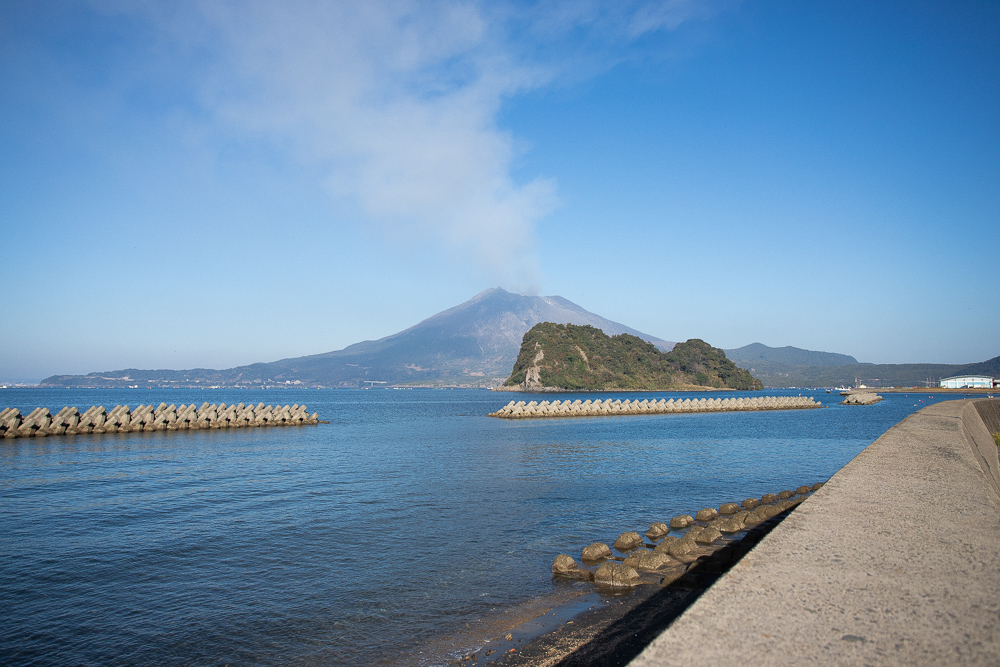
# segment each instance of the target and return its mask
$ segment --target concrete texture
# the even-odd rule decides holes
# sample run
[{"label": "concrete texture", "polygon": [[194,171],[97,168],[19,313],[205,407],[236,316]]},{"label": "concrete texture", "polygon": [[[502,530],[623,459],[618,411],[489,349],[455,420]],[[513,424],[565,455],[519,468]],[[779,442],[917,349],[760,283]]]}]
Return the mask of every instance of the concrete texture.
[{"label": "concrete texture", "polygon": [[624,401],[608,399],[602,400],[548,401],[512,402],[487,416],[510,419],[656,414],[700,412],[774,410],[795,409],[814,409],[823,407],[813,397],[781,397],[770,397],[695,399],[674,400],[668,399],[633,401],[628,399]]},{"label": "concrete texture", "polygon": [[981,446],[969,438],[973,432],[989,435],[969,401],[949,401],[925,408],[886,432],[794,511],[629,664],[637,666],[684,665],[903,664],[1000,665],[1000,499],[975,450]]},{"label": "concrete texture", "polygon": [[9,408],[0,411],[0,437],[6,439],[22,437],[44,437],[54,435],[73,435],[95,433],[128,433],[142,431],[182,430],[206,428],[231,428],[272,426],[313,425],[319,423],[318,414],[309,415],[305,405],[282,406],[246,405],[206,404],[196,409],[194,404],[178,407],[161,403],[155,410],[152,405],[140,405],[130,412],[128,405],[118,405],[106,413],[103,406],[93,406],[81,415],[77,408],[68,406],[59,411],[54,418],[46,408],[37,408],[24,418],[18,410]]},{"label": "concrete texture", "polygon": [[[997,495],[1000,496],[1000,453],[991,433],[1000,432],[1000,399],[966,401],[963,410],[963,424],[966,429],[966,436],[972,441],[974,453],[979,461],[980,465],[987,474]],[[981,421],[965,413],[975,409]]]}]

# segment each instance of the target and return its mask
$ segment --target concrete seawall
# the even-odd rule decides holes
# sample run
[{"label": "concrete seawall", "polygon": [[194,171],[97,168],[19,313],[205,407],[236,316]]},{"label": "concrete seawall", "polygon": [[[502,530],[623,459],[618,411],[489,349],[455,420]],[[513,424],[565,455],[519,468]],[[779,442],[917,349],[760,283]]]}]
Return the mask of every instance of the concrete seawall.
[{"label": "concrete seawall", "polygon": [[305,405],[266,406],[262,403],[245,405],[210,404],[206,402],[199,407],[192,404],[179,406],[162,403],[155,408],[151,405],[139,405],[133,411],[126,405],[119,405],[107,412],[103,406],[93,406],[81,414],[77,408],[67,406],[53,416],[47,408],[37,408],[27,415],[21,415],[17,409],[7,408],[0,411],[0,437],[5,439],[98,433],[127,433],[147,431],[165,431],[276,426],[309,425],[319,423],[317,413],[309,415]]},{"label": "concrete seawall", "polygon": [[664,665],[939,664],[1000,665],[1000,468],[997,447],[972,400],[943,402],[923,409],[893,427],[855,458],[794,511],[629,664],[641,667]]}]

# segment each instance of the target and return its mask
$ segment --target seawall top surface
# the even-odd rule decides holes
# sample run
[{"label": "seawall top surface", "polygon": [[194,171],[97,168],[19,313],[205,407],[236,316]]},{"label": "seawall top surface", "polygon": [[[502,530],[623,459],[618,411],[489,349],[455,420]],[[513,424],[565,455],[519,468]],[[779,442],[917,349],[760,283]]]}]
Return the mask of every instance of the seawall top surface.
[{"label": "seawall top surface", "polygon": [[[950,401],[924,408],[893,427],[830,479],[828,483],[794,511],[630,664],[641,667],[658,665],[927,664],[1000,665],[1000,499],[974,453],[963,411],[969,401]],[[973,436],[989,436],[980,420]]]}]

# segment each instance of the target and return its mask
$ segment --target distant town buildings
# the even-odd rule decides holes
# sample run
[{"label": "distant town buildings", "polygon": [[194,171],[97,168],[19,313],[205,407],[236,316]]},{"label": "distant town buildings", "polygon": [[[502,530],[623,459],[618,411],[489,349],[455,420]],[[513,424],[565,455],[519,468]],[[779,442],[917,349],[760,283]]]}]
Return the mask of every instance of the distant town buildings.
[{"label": "distant town buildings", "polygon": [[956,376],[940,379],[940,387],[956,389],[965,388],[990,388],[994,387],[994,378],[986,376]]}]

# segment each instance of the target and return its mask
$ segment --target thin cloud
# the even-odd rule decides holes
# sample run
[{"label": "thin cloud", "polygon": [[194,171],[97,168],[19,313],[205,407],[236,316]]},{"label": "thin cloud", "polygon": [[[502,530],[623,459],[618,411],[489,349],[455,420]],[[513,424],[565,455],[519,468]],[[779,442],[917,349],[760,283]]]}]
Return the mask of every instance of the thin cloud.
[{"label": "thin cloud", "polygon": [[373,2],[369,0],[222,3],[212,0],[182,11],[175,5],[119,5],[120,11],[145,12],[182,49],[198,55],[203,70],[196,77],[201,103],[223,131],[254,136],[323,171],[329,192],[392,238],[442,244],[470,257],[498,278],[537,283],[536,226],[558,204],[555,180],[541,175],[525,182],[511,176],[520,143],[497,124],[504,99],[547,84],[572,68],[573,56],[538,58],[540,40],[569,42],[585,29],[591,42],[624,40],[653,30],[674,28],[694,14],[699,3],[676,0],[650,3],[554,2],[536,5],[404,0]]}]

